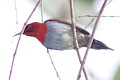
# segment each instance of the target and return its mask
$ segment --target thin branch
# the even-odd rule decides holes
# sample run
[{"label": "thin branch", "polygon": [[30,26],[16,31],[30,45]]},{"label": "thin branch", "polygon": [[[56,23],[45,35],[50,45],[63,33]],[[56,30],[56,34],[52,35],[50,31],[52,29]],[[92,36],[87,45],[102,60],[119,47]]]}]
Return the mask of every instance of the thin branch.
[{"label": "thin branch", "polygon": [[[82,15],[84,16],[79,16],[80,18],[83,17],[97,17],[99,16],[91,15]],[[103,17],[120,17],[120,16],[100,16]]]},{"label": "thin branch", "polygon": [[59,79],[60,80],[61,80],[61,79],[58,73],[53,61],[48,49],[47,48],[47,52],[51,61],[52,64],[57,76]]},{"label": "thin branch", "polygon": [[16,31],[14,32],[17,32],[17,27],[18,21],[17,10],[16,0],[14,0],[15,8],[16,20]]},{"label": "thin branch", "polygon": [[82,64],[79,71],[79,76],[78,74],[77,80],[79,80],[81,76],[81,73],[84,67],[84,65],[86,61],[88,53],[89,50],[92,44],[93,40],[93,39],[95,32],[96,29],[101,16],[107,2],[107,0],[105,0],[101,8],[97,18],[92,32],[88,45],[83,59]]},{"label": "thin branch", "polygon": [[16,24],[18,24],[18,20],[17,11],[16,0],[14,0],[15,7],[16,17]]},{"label": "thin branch", "polygon": [[[90,26],[93,21],[94,21],[96,17],[99,17],[97,16],[99,12],[97,12],[94,16],[86,15],[87,18],[88,17],[93,17],[91,21],[86,25],[85,29],[89,26]],[[107,3],[106,3],[105,7],[110,4],[113,0],[111,0]],[[81,17],[85,17],[85,16],[79,16],[81,19]],[[112,16],[106,16],[107,17],[114,17]],[[120,17],[120,16],[115,16],[116,17]],[[105,16],[101,16],[101,17],[105,17]]]},{"label": "thin branch", "polygon": [[[93,17],[91,21],[90,20],[89,24],[86,25],[85,29],[94,21],[96,17]],[[98,14],[97,12],[96,15]]]},{"label": "thin branch", "polygon": [[17,53],[18,46],[22,35],[24,31],[26,25],[29,20],[37,7],[39,4],[41,0],[39,0],[35,6],[33,10],[24,24],[22,29],[21,32],[21,33],[18,40],[15,51],[13,55],[13,57],[11,67],[10,71],[9,78],[8,80],[11,80],[12,71],[15,58],[15,57]]},{"label": "thin branch", "polygon": [[[70,6],[71,16],[71,20],[73,33],[73,37],[75,49],[77,53],[78,58],[81,65],[81,63],[82,62],[79,50],[79,47],[77,39],[76,27],[75,22],[74,10],[73,5],[73,0],[70,0]],[[88,79],[85,68],[83,66],[83,70],[86,80],[88,80]]]},{"label": "thin branch", "polygon": [[[97,14],[99,13],[96,13],[96,15],[90,15],[78,16],[81,17],[88,17],[86,18],[91,17],[93,17],[90,22],[86,25],[85,29],[89,26],[90,26],[93,21],[94,21],[97,16],[98,18]],[[100,16],[103,17],[109,17],[114,18],[112,17],[116,18],[114,17],[120,17],[120,16]]]},{"label": "thin branch", "polygon": [[[61,80],[61,79],[55,66],[51,56],[49,52],[49,49],[47,47],[47,52],[49,56],[51,62],[55,71],[57,76],[59,79],[60,80]],[[43,24],[43,1],[41,1],[41,18]]]},{"label": "thin branch", "polygon": [[111,0],[107,3],[106,4],[106,5],[110,4],[113,0]]},{"label": "thin branch", "polygon": [[41,1],[41,18],[43,24],[43,1]]}]

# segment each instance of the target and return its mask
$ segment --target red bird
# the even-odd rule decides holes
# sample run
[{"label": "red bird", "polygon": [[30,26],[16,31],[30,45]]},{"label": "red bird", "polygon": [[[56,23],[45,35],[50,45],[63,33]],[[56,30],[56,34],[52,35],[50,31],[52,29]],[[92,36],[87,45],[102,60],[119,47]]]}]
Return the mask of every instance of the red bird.
[{"label": "red bird", "polygon": [[[23,34],[29,36],[35,37],[36,38],[46,47],[50,49],[61,50],[73,49],[74,48],[73,39],[72,27],[71,26],[72,24],[68,22],[60,20],[52,19],[45,21],[44,23],[34,22],[27,25],[25,29]],[[89,32],[88,32],[80,27],[78,26],[76,26],[76,28],[78,40],[79,47],[87,47],[90,37],[88,36],[90,36]],[[114,50],[108,47],[102,42],[95,39],[94,38],[91,48],[94,49],[100,50],[101,49],[107,49]],[[19,33],[14,36],[21,34]]]}]

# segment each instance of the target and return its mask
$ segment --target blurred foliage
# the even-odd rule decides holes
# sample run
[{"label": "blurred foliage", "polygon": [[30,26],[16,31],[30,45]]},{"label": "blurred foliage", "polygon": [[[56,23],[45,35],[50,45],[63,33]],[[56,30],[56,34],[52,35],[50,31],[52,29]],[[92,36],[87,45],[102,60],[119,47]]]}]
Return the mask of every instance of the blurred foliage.
[{"label": "blurred foliage", "polygon": [[120,65],[115,75],[113,80],[120,80]]},{"label": "blurred foliage", "polygon": [[[71,18],[70,13],[70,5],[69,0],[43,0],[43,9],[45,13],[46,13],[53,18],[56,18],[65,20],[70,21]],[[76,21],[80,23],[85,25],[89,24],[89,22],[94,18],[92,17],[84,17],[80,18],[79,16],[88,15],[94,15],[96,14],[94,6],[95,0],[74,0],[74,8]],[[37,0],[33,0],[33,2],[37,2]],[[90,25],[93,26],[94,22]]]}]

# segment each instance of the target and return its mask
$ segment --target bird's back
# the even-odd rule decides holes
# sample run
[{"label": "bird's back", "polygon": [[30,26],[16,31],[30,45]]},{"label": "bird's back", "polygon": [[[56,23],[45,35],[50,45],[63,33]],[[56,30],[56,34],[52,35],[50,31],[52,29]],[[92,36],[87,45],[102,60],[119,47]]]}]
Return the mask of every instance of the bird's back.
[{"label": "bird's back", "polygon": [[[74,48],[73,39],[73,35],[71,27],[71,24],[60,21],[55,21],[51,20],[53,21],[47,21],[45,22],[47,29],[47,33],[45,39],[44,45],[49,48],[54,49],[61,50],[70,49]],[[78,38],[78,42],[81,43],[82,46],[85,42],[84,35],[81,35],[81,34],[77,32],[79,40]]]}]

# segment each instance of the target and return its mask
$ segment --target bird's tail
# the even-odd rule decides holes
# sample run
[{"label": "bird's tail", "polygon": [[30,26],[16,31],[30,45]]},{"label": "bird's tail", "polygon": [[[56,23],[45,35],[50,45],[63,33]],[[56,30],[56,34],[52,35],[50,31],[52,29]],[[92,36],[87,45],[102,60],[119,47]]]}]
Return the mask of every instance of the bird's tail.
[{"label": "bird's tail", "polygon": [[[93,39],[93,42],[91,46],[92,49],[98,49],[96,50],[105,49],[113,50],[113,51],[115,50],[111,48],[107,46],[107,45],[100,41],[95,39]],[[90,39],[90,37],[86,37],[86,45],[85,43],[84,47],[87,47],[88,43]]]}]

